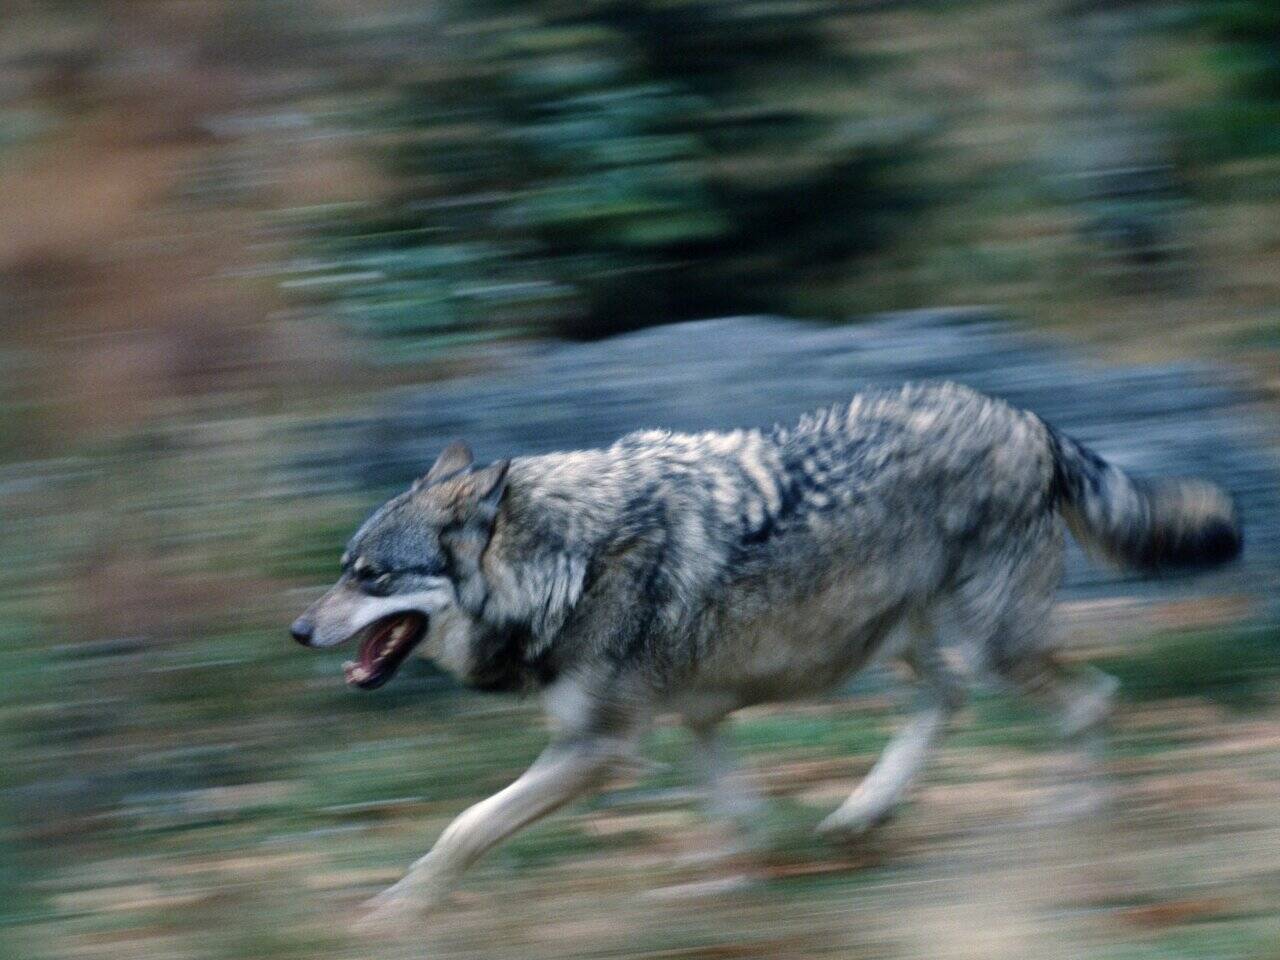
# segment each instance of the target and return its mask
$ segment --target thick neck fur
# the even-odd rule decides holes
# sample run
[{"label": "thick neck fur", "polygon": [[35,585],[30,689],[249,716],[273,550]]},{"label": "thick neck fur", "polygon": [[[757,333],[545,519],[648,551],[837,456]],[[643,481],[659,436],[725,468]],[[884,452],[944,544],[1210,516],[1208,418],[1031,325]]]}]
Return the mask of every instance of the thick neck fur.
[{"label": "thick neck fur", "polygon": [[651,430],[628,435],[607,449],[570,452],[513,460],[508,474],[506,491],[472,591],[460,590],[462,605],[491,625],[519,625],[529,632],[528,658],[537,657],[551,644],[590,585],[589,578],[605,554],[626,559],[628,574],[646,582],[661,622],[672,628],[699,609],[708,584],[720,576],[730,554],[737,546],[765,535],[786,511],[783,454],[774,441],[757,431],[687,435]]},{"label": "thick neck fur", "polygon": [[482,565],[485,593],[478,614],[493,625],[518,624],[530,630],[532,647],[525,655],[533,658],[552,641],[583,592],[590,560],[608,539],[622,508],[622,480],[617,464],[602,451],[585,451],[513,460],[507,488]]}]

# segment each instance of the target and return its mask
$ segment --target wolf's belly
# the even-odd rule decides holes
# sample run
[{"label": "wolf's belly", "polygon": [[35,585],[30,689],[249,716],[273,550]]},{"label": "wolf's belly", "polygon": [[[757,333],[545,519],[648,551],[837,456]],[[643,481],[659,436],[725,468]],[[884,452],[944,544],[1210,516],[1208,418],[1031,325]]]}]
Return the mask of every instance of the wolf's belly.
[{"label": "wolf's belly", "polygon": [[894,644],[893,633],[903,619],[904,604],[876,605],[849,593],[838,597],[823,597],[807,604],[776,606],[749,617],[720,617],[718,634],[707,637],[706,655],[700,659],[687,685],[693,691],[717,692],[735,699],[736,706],[813,696],[830,691]]}]

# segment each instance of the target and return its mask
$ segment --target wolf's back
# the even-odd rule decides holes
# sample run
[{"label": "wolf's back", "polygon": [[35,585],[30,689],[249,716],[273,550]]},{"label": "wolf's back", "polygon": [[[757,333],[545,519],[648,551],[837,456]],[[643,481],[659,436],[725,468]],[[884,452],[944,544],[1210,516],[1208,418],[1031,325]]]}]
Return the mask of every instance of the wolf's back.
[{"label": "wolf's back", "polygon": [[1197,480],[1171,480],[1151,481],[1133,478],[1075,440],[1048,427],[1055,469],[1054,481],[1060,507],[1073,534],[1081,544],[1123,568],[1152,572],[1209,568],[1229,562],[1240,554],[1243,540],[1238,515],[1231,497],[1217,485]]}]

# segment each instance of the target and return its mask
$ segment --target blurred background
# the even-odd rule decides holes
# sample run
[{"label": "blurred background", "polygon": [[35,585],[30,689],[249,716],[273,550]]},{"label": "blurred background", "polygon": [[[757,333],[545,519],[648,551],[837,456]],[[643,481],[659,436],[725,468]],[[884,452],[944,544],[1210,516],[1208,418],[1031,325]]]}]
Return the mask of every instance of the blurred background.
[{"label": "blurred background", "polygon": [[[370,956],[736,958],[1280,958],[1280,661],[1276,420],[1280,377],[1280,10],[1272,0],[509,0],[2,0],[0,10],[0,943],[12,958],[365,958]],[[407,945],[361,940],[347,925],[360,901],[397,877],[462,807],[513,779],[544,742],[535,703],[464,693],[423,663],[374,696],[344,688],[338,661],[289,642],[285,625],[335,572],[343,541],[362,517],[460,435],[489,457],[606,441],[629,428],[764,425],[878,382],[950,376],[1032,407],[1132,469],[1217,477],[1245,506],[1248,563],[1222,574],[1164,585],[1112,577],[1073,558],[1060,618],[1075,650],[1121,677],[1125,693],[1106,761],[1118,795],[1112,815],[1077,825],[1044,825],[1037,816],[1063,765],[1046,724],[999,697],[978,696],[903,817],[855,848],[830,848],[810,836],[900,722],[904,700],[885,676],[860,680],[854,698],[740,716],[733,738],[769,801],[748,889],[723,889],[694,855],[711,835],[689,792],[680,732],[661,727],[650,740],[655,769],[518,837],[471,874],[453,907]]]}]

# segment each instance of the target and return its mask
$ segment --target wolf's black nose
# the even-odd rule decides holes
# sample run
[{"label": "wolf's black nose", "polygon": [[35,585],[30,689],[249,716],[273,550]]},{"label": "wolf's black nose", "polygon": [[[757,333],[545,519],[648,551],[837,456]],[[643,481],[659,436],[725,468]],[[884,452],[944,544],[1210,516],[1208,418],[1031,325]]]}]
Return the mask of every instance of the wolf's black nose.
[{"label": "wolf's black nose", "polygon": [[314,632],[314,626],[311,621],[304,617],[300,617],[291,624],[290,633],[294,640],[301,644],[309,646]]}]

